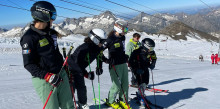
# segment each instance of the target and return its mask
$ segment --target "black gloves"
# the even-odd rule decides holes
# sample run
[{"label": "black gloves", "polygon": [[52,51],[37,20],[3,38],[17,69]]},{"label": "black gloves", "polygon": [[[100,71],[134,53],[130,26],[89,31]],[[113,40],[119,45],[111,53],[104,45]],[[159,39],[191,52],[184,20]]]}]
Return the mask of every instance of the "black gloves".
[{"label": "black gloves", "polygon": [[103,69],[101,68],[96,68],[96,75],[101,75],[103,73]]},{"label": "black gloves", "polygon": [[94,77],[94,72],[92,70],[91,72],[84,74],[84,77],[91,80],[94,80],[95,76]]},{"label": "black gloves", "polygon": [[156,60],[152,60],[152,62],[149,67],[152,71],[155,67],[156,61]]},{"label": "black gloves", "polygon": [[44,78],[46,81],[47,82],[54,86],[55,87],[57,87],[59,85],[62,80],[62,78],[61,77],[56,75],[56,74],[51,73],[47,73]]},{"label": "black gloves", "polygon": [[152,70],[155,68],[155,64],[150,64],[149,68]]}]

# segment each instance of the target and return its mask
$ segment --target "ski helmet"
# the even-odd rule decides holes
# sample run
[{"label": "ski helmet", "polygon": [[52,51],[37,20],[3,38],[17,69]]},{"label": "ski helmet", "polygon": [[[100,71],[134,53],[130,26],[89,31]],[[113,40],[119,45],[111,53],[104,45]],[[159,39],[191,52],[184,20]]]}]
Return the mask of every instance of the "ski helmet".
[{"label": "ski helmet", "polygon": [[128,29],[127,25],[128,27],[128,25],[126,21],[122,20],[117,20],[116,22],[115,20],[114,29],[114,30],[118,32],[119,33],[127,33]]},{"label": "ski helmet", "polygon": [[30,11],[31,9],[31,14],[33,18],[33,19],[38,20],[44,22],[49,22],[51,20],[55,20],[57,15],[55,7],[50,3],[46,1],[37,1],[39,2],[35,2],[31,8]]},{"label": "ski helmet", "polygon": [[142,46],[146,51],[150,51],[150,52],[154,50],[155,44],[155,43],[152,39],[148,38],[146,38],[142,40]]},{"label": "ski helmet", "polygon": [[89,36],[92,41],[97,45],[100,43],[103,43],[107,38],[106,33],[101,29],[93,29],[89,32]]}]

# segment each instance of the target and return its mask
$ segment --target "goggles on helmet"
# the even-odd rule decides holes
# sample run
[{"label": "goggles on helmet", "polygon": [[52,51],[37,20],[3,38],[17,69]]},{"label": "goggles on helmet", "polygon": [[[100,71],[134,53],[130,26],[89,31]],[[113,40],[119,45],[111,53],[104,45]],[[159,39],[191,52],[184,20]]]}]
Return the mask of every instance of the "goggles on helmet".
[{"label": "goggles on helmet", "polygon": [[115,26],[117,26],[120,30],[121,28],[122,32],[127,33],[128,31],[128,27],[124,27],[116,23]]},{"label": "goggles on helmet", "polygon": [[100,41],[98,42],[103,44],[106,40],[107,39],[102,39],[91,30],[90,33],[91,34],[97,39]]},{"label": "goggles on helmet", "polygon": [[51,20],[55,20],[57,16],[57,13],[55,12],[51,12]]},{"label": "goggles on helmet", "polygon": [[149,52],[150,52],[154,51],[154,47],[149,47],[147,44],[143,45],[147,48]]}]

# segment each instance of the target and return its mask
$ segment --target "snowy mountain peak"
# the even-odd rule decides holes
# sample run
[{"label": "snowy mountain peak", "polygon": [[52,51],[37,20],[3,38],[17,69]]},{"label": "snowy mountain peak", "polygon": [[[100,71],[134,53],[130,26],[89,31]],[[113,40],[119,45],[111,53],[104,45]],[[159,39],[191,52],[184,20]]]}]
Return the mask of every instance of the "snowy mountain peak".
[{"label": "snowy mountain peak", "polygon": [[0,33],[2,33],[8,31],[7,29],[1,28],[0,29]]},{"label": "snowy mountain peak", "polygon": [[215,37],[206,33],[202,32],[191,27],[183,23],[178,21],[179,22],[176,22],[172,24],[171,25],[166,27],[158,32],[160,34],[165,34],[169,36],[173,39],[178,40],[190,40],[188,39],[189,37],[192,38],[199,40],[217,41],[218,39]]}]

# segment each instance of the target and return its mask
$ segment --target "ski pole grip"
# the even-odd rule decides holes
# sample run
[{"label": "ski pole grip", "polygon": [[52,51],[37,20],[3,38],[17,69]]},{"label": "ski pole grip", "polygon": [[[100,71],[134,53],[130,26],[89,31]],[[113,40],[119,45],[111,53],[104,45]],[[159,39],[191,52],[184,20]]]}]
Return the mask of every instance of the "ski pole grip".
[{"label": "ski pole grip", "polygon": [[63,51],[63,55],[65,59],[66,57],[66,48],[64,47],[62,49]]},{"label": "ski pole grip", "polygon": [[63,66],[65,66],[67,62],[68,57],[69,57],[71,52],[74,47],[72,46],[71,46],[66,58],[65,59],[64,64],[63,62]]},{"label": "ski pole grip", "polygon": [[72,46],[71,46],[69,51],[67,55],[67,57],[69,57],[71,52],[74,47]]}]

